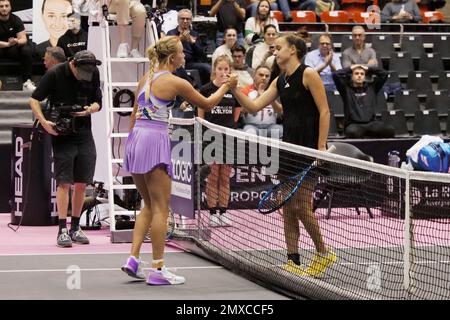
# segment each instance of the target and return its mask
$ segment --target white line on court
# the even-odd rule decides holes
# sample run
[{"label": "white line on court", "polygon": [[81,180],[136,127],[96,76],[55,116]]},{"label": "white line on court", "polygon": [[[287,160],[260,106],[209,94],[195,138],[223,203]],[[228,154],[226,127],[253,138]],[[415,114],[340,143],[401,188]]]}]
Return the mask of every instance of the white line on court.
[{"label": "white line on court", "polygon": [[[48,256],[69,255],[115,255],[113,254],[129,255],[129,251],[123,252],[72,252],[50,253],[29,253],[7,254],[0,254],[0,257],[17,256]],[[186,253],[185,251],[175,250],[174,251],[170,250],[166,250],[163,252],[168,253]],[[151,252],[142,251],[141,253],[144,254],[151,254]]]},{"label": "white line on court", "polygon": [[[75,269],[69,269],[65,268],[67,269],[35,269],[13,270],[0,270],[0,273],[21,273],[42,272],[66,272],[69,270],[70,272],[74,270]],[[202,269],[224,269],[224,267],[220,266],[199,266],[195,267],[169,267],[168,270],[181,270]],[[94,271],[119,271],[122,269],[118,268],[87,268],[83,269],[79,268],[81,269],[77,269],[77,271],[85,271],[89,272]],[[143,270],[147,270],[150,268],[143,268]]]}]

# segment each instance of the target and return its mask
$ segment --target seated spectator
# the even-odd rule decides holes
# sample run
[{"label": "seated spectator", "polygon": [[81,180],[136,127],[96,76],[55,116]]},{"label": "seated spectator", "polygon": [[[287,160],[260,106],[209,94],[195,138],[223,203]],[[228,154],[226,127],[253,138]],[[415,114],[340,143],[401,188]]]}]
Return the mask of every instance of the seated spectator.
[{"label": "seated spectator", "polygon": [[[291,22],[292,18],[289,5],[288,0],[269,0],[270,4],[270,8],[273,12],[273,10],[278,10],[282,11],[284,17],[284,21],[287,22]],[[247,9],[250,10],[250,16],[253,17],[255,16],[257,12],[257,8],[260,1],[261,0],[251,0],[251,2]]]},{"label": "seated spectator", "polygon": [[63,35],[58,39],[57,46],[63,49],[66,57],[70,58],[74,56],[78,51],[87,50],[87,43],[88,33],[81,28],[80,14],[74,13],[68,17],[68,24],[69,28],[64,35]]},{"label": "seated spectator", "polygon": [[270,18],[270,8],[268,0],[262,0],[258,3],[256,15],[247,19],[245,26],[245,38],[246,44],[250,46],[260,42],[264,41],[264,28],[268,25],[272,25],[276,27],[277,32],[279,32],[278,21],[274,18]]},{"label": "seated spectator", "polygon": [[419,8],[415,0],[393,0],[386,4],[383,9],[381,13],[381,22],[384,23],[389,22],[396,23],[400,23],[421,22],[422,19]]},{"label": "seated spectator", "polygon": [[192,29],[192,12],[188,9],[183,9],[178,12],[178,27],[167,32],[167,35],[174,35],[179,36],[182,43],[185,56],[185,69],[198,69],[201,79],[203,85],[209,82],[211,71],[211,66],[207,63],[200,62],[204,55],[204,50],[200,43],[198,32]]},{"label": "seated spectator", "polygon": [[224,43],[220,46],[213,52],[212,59],[212,64],[213,66],[215,61],[219,56],[226,55],[232,60],[231,48],[232,48],[237,45],[237,32],[235,28],[231,27],[230,27],[225,30],[225,34]]},{"label": "seated spectator", "polygon": [[47,70],[58,64],[66,61],[67,59],[64,52],[62,48],[58,47],[47,47],[46,54],[45,52],[44,59],[44,64]]},{"label": "seated spectator", "polygon": [[289,0],[289,5],[291,10],[304,10],[315,11],[316,8],[316,4],[317,0]]},{"label": "seated spectator", "polygon": [[[141,58],[143,57],[139,51],[138,47],[145,30],[146,11],[144,5],[138,0],[111,0],[108,8],[109,12],[117,15],[116,21],[118,26],[119,38],[120,43],[117,52],[117,58],[123,58],[131,57],[136,58]],[[131,51],[127,41],[126,30],[130,21],[130,17],[132,21],[131,30]]]},{"label": "seated spectator", "polygon": [[308,46],[309,48],[312,41],[308,31],[306,27],[300,27],[295,33],[295,35],[302,39]]},{"label": "seated spectator", "polygon": [[278,34],[276,27],[272,25],[267,25],[264,29],[264,42],[258,44],[248,49],[247,56],[247,63],[251,64],[251,67],[254,69],[261,65],[267,65],[270,69],[275,59],[274,53],[275,49],[274,44],[276,38]]},{"label": "seated spectator", "polygon": [[244,46],[244,41],[243,30],[245,18],[245,0],[213,0],[212,5],[210,12],[211,17],[217,16],[216,48],[217,47],[221,46],[224,40],[224,34],[229,27],[233,27],[237,33],[237,40],[240,45]]},{"label": "seated spectator", "polygon": [[[243,115],[245,124],[243,130],[245,132],[257,135],[278,139],[282,138],[283,129],[282,125],[277,124],[277,113],[282,114],[282,108],[280,104],[275,102],[254,114],[246,113]],[[255,70],[254,84],[248,86],[241,91],[253,100],[259,96],[266,90],[270,83],[269,83],[271,72],[267,66],[260,66]]]},{"label": "seated spectator", "polygon": [[[346,68],[333,73],[333,79],[342,98],[344,105],[345,128],[344,132],[347,138],[361,138],[365,137],[378,138],[387,138],[394,137],[395,131],[393,127],[377,120],[375,111],[377,102],[377,94],[382,88],[387,78],[387,72],[376,67],[368,67],[364,65],[354,65],[350,68]],[[372,76],[373,81],[369,82],[365,80],[367,76]]]},{"label": "seated spectator", "polygon": [[342,67],[346,68],[350,67],[354,65],[377,66],[378,64],[375,50],[371,48],[366,47],[365,42],[365,29],[361,26],[354,26],[352,29],[352,35],[353,47],[345,49],[342,55]]},{"label": "seated spectator", "polygon": [[253,83],[253,76],[254,72],[245,62],[245,53],[246,51],[244,47],[238,45],[231,49],[233,61],[232,68],[232,73],[237,74],[238,76],[238,87],[245,87]]},{"label": "seated spectator", "polygon": [[325,87],[326,91],[332,91],[336,90],[336,88],[332,77],[332,73],[342,68],[340,60],[338,56],[333,51],[333,46],[331,36],[332,35],[326,34],[319,36],[319,49],[311,51],[306,55],[304,63],[309,66],[315,69],[319,73]]},{"label": "seated spectator", "polygon": [[32,56],[31,49],[27,42],[27,37],[23,23],[19,17],[11,13],[11,5],[10,0],[0,0],[0,58],[7,58],[20,62],[21,73],[24,81],[23,85],[23,89],[27,91],[34,91],[35,87],[34,83],[31,81],[32,71]]}]

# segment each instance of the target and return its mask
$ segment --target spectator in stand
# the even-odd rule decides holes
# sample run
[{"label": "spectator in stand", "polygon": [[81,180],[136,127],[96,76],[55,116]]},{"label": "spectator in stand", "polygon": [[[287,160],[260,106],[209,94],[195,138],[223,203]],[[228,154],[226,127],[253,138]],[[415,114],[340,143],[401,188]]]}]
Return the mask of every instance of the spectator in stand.
[{"label": "spectator in stand", "polygon": [[238,87],[244,87],[248,85],[253,84],[253,76],[254,72],[245,62],[245,55],[246,51],[244,47],[237,45],[231,49],[233,62],[232,67],[232,72],[238,75]]},{"label": "spectator in stand", "polygon": [[192,12],[188,9],[183,9],[178,12],[178,27],[167,32],[167,35],[174,35],[179,36],[183,46],[185,57],[185,69],[198,69],[201,78],[202,84],[206,84],[209,80],[211,72],[211,66],[207,63],[200,62],[204,55],[204,50],[200,43],[198,32],[192,29]]},{"label": "spectator in stand", "polygon": [[317,0],[289,0],[289,6],[291,10],[304,10],[315,11],[316,7],[316,4]]},{"label": "spectator in stand", "polygon": [[[288,0],[269,0],[270,4],[270,9],[273,10],[281,10],[283,14],[285,23],[286,22],[291,22],[292,18],[289,5]],[[251,0],[250,4],[247,8],[247,10],[250,10],[250,14],[253,18],[255,16],[257,12],[257,8],[260,1],[261,0]]]},{"label": "spectator in stand", "polygon": [[225,36],[223,44],[217,48],[214,52],[212,56],[212,65],[214,65],[214,63],[217,58],[218,57],[222,55],[227,55],[232,61],[232,56],[231,49],[235,46],[237,45],[237,32],[235,28],[231,27],[225,29]]},{"label": "spectator in stand", "polygon": [[[378,93],[382,88],[387,78],[387,72],[376,67],[368,67],[364,65],[354,65],[350,68],[346,68],[333,73],[333,79],[344,103],[345,131],[346,138],[354,138],[354,139],[366,137],[375,138],[390,138],[395,136],[395,128],[380,121],[376,120],[376,111],[377,97]],[[365,81],[370,75],[373,80],[369,82]]]},{"label": "spectator in stand", "polygon": [[326,91],[333,91],[337,90],[332,77],[332,73],[342,68],[341,63],[339,58],[333,51],[333,46],[332,39],[330,34],[324,34],[319,37],[319,49],[314,50],[309,52],[306,56],[305,60],[305,64],[315,69],[319,73],[324,85]]},{"label": "spectator in stand", "polygon": [[355,64],[369,66],[377,66],[378,62],[377,63],[376,53],[374,49],[366,47],[365,42],[365,29],[361,26],[353,26],[352,31],[353,47],[345,49],[342,55],[342,67],[346,68],[350,67]]},{"label": "spectator in stand", "polygon": [[250,61],[252,69],[256,69],[259,65],[267,65],[270,69],[276,57],[273,55],[274,51],[274,43],[276,38],[278,34],[276,27],[273,25],[266,25],[264,28],[264,42],[258,44],[250,48],[249,49],[247,55],[252,56],[246,61]]},{"label": "spectator in stand", "polygon": [[393,23],[400,23],[421,22],[422,19],[419,8],[415,0],[392,0],[383,7],[381,14],[381,22],[384,23],[390,22]]},{"label": "spectator in stand", "polygon": [[48,47],[44,56],[44,64],[47,70],[51,69],[54,66],[67,60],[64,52],[62,48],[58,47]]},{"label": "spectator in stand", "polygon": [[232,26],[237,32],[237,40],[240,45],[244,45],[244,39],[243,32],[245,17],[245,0],[214,0],[210,12],[210,16],[217,16],[217,24],[216,43],[216,47],[219,47],[223,43],[225,30]]},{"label": "spectator in stand", "polygon": [[68,18],[68,24],[69,28],[63,36],[58,39],[57,47],[64,49],[65,56],[69,58],[73,56],[78,52],[83,50],[87,50],[87,43],[88,33],[81,28],[81,21],[79,13],[72,13]]},{"label": "spectator in stand", "polygon": [[[281,139],[283,129],[282,125],[277,124],[277,115],[282,113],[282,109],[281,104],[276,101],[259,111],[253,114],[245,112],[243,117],[245,124],[243,131],[249,133],[266,137],[269,137],[277,139]],[[242,89],[242,92],[252,100],[254,100],[264,92],[268,88],[271,72],[269,67],[263,65],[258,67],[255,72],[254,79],[254,83]]]},{"label": "spectator in stand", "polygon": [[[117,58],[124,58],[130,57],[134,58],[141,58],[143,57],[138,48],[139,47],[139,43],[144,33],[145,29],[146,11],[144,5],[138,0],[111,0],[108,9],[110,14],[111,13],[117,14],[117,23],[118,27],[120,44],[117,50]],[[130,21],[130,17],[132,21],[131,32],[131,52],[126,35],[126,30]]]},{"label": "spectator in stand", "polygon": [[274,18],[270,18],[270,4],[268,0],[261,0],[258,4],[257,8],[257,12],[255,16],[250,17],[246,22],[245,27],[245,40],[247,45],[253,45],[260,42],[264,41],[264,30],[266,25],[272,25],[276,27],[277,32],[279,32],[278,21]]},{"label": "spectator in stand", "polygon": [[0,58],[8,58],[20,62],[21,73],[24,81],[23,85],[23,89],[27,91],[34,91],[35,87],[34,83],[31,81],[32,71],[32,56],[31,49],[27,43],[27,37],[23,23],[19,17],[11,13],[11,4],[10,0],[0,0]]},{"label": "spectator in stand", "polygon": [[300,27],[295,33],[295,35],[302,39],[307,45],[307,47],[309,43],[309,47],[311,45],[312,41],[308,31],[306,27]]}]

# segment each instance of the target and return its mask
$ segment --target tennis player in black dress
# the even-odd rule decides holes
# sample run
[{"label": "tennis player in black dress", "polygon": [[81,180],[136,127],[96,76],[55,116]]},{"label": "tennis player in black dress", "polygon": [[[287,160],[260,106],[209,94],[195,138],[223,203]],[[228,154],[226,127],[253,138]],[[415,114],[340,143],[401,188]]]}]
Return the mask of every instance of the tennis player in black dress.
[{"label": "tennis player in black dress", "polygon": [[[280,97],[283,108],[283,141],[297,145],[325,151],[329,127],[330,114],[325,91],[321,78],[315,70],[301,63],[303,57],[307,51],[306,44],[298,37],[294,35],[285,35],[278,38],[275,42],[275,50],[274,54],[282,72],[271,84],[269,88],[253,102],[236,88],[231,90],[242,107],[251,113],[257,112]],[[288,261],[284,268],[293,273],[300,275],[319,276],[337,259],[336,254],[324,244],[319,225],[312,209],[312,194],[316,180],[312,177],[305,180],[296,194],[283,208],[285,238],[287,246]],[[283,162],[283,167],[279,172],[280,176],[291,176],[300,172],[312,163],[313,159],[286,151],[280,153],[279,157]],[[308,267],[305,269],[300,266],[300,258],[298,247],[300,233],[298,220],[300,220],[313,241],[317,251]],[[231,88],[235,87],[236,78],[232,77]]]}]

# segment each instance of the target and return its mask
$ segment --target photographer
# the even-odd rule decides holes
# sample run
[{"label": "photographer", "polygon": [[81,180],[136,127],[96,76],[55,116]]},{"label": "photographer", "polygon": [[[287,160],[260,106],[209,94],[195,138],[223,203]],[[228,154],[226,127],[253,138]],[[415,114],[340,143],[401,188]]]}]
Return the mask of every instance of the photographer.
[{"label": "photographer", "polygon": [[[69,61],[60,64],[49,70],[42,78],[38,86],[30,98],[30,106],[35,116],[39,121],[41,125],[52,137],[54,164],[54,172],[57,185],[57,203],[59,219],[59,230],[56,244],[61,247],[72,247],[72,241],[77,243],[88,244],[89,240],[79,228],[79,219],[85,196],[86,185],[92,183],[95,168],[96,156],[96,149],[91,130],[91,114],[99,111],[101,107],[102,95],[100,88],[99,72],[96,66],[101,64],[89,50],[78,51]],[[66,225],[69,197],[69,191],[71,184],[75,184],[72,199],[72,210],[71,229],[69,233]],[[50,114],[45,117],[38,102],[47,98],[50,105]]]}]

